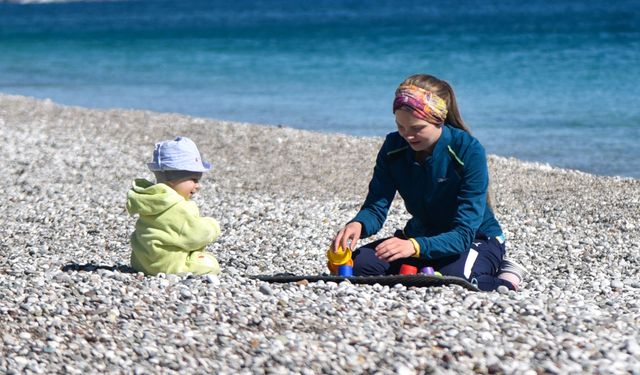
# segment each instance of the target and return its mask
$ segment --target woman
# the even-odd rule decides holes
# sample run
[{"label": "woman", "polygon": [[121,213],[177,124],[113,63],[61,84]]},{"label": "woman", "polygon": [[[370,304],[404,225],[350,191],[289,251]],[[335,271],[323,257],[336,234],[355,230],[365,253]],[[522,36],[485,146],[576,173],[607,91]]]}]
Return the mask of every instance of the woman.
[{"label": "woman", "polygon": [[488,202],[489,175],[484,148],[469,132],[460,115],[453,90],[448,83],[433,76],[419,74],[407,78],[396,91],[393,107],[398,131],[388,134],[378,154],[367,197],[359,213],[334,238],[332,248],[354,248],[359,239],[373,235],[381,229],[396,191],[402,196],[408,211],[412,216],[402,231],[397,231],[394,236],[362,246],[353,253],[355,276],[397,274],[402,263],[420,267],[430,266],[444,275],[462,277],[477,285],[482,290],[495,290],[501,285],[517,291],[526,269],[505,258],[504,234]]}]

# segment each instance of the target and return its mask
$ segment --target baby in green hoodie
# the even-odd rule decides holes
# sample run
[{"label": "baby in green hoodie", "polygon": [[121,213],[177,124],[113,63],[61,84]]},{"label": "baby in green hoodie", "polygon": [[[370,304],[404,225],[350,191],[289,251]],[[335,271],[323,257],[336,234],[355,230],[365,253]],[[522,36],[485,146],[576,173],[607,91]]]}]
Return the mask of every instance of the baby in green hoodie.
[{"label": "baby in green hoodie", "polygon": [[219,264],[213,255],[204,251],[206,245],[216,240],[220,234],[220,229],[216,220],[209,217],[201,217],[197,205],[189,199],[200,189],[200,180],[203,173],[211,169],[210,164],[203,161],[195,143],[186,137],[179,137],[174,140],[163,141],[155,145],[153,162],[147,164],[150,170],[156,175],[156,184],[144,179],[136,179],[127,195],[127,210],[131,215],[140,214],[130,239],[132,247],[131,260],[131,267],[152,276],[161,273],[173,274],[188,272],[195,274],[218,274],[220,270]]}]

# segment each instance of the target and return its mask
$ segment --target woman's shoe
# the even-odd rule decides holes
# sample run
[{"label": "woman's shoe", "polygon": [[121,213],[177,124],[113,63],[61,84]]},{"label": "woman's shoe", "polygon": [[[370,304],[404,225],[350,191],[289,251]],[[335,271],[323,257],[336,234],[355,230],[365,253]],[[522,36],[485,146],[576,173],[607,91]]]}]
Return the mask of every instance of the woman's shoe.
[{"label": "woman's shoe", "polygon": [[503,273],[510,273],[518,277],[521,283],[524,277],[528,272],[525,267],[521,265],[510,259],[506,258],[502,260],[498,274]]}]

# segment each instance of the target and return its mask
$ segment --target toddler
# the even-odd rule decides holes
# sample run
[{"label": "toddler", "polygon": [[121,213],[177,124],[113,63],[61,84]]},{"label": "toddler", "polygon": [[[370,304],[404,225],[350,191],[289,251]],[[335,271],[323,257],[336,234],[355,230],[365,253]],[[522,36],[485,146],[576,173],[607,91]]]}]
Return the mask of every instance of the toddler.
[{"label": "toddler", "polygon": [[164,141],[156,144],[153,156],[153,162],[146,164],[155,175],[156,184],[144,179],[136,179],[127,195],[127,210],[131,215],[139,214],[131,240],[132,249],[131,258],[131,267],[148,275],[190,272],[194,274],[217,274],[221,271],[215,256],[204,251],[206,245],[216,240],[220,234],[219,225],[215,219],[208,217],[200,217],[198,207],[190,199],[199,190],[202,173],[211,170],[210,164],[203,161],[197,147],[193,141],[185,137],[178,137],[174,140]]}]

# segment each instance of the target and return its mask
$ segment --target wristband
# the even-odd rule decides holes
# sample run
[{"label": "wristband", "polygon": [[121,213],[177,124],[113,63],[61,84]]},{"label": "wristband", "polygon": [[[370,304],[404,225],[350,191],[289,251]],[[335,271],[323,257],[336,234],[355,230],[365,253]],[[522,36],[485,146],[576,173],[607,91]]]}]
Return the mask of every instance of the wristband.
[{"label": "wristband", "polygon": [[412,244],[414,248],[414,253],[412,256],[412,257],[419,258],[420,256],[420,246],[418,242],[413,238],[410,238],[407,240],[411,241]]}]

